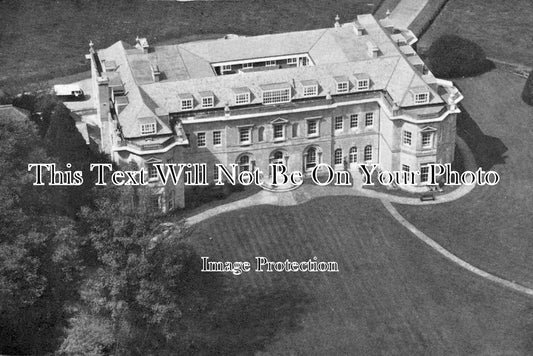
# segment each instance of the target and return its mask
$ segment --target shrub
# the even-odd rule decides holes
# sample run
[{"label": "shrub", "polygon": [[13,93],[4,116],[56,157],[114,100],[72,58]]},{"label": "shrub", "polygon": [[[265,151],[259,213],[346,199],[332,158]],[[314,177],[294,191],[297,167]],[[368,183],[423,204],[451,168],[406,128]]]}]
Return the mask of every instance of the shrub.
[{"label": "shrub", "polygon": [[455,35],[444,35],[437,39],[430,47],[427,54],[427,61],[428,65],[435,76],[443,78],[449,78],[479,75],[494,68],[494,64],[486,58],[485,53],[481,47],[470,41]]},{"label": "shrub", "polygon": [[528,105],[532,105],[533,107],[533,70],[532,70],[527,80],[522,93],[522,98]]}]

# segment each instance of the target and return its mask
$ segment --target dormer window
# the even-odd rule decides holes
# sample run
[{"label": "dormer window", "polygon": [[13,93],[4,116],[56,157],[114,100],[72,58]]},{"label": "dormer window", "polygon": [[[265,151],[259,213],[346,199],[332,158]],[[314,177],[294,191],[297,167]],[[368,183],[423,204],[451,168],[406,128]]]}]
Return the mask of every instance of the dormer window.
[{"label": "dormer window", "polygon": [[183,94],[179,94],[181,110],[189,110],[193,109],[194,105],[194,97],[189,93],[181,93]]},{"label": "dormer window", "polygon": [[305,80],[307,81],[302,81],[303,91],[303,96],[306,97],[317,96],[318,94],[318,82],[317,82],[313,80]]},{"label": "dormer window", "polygon": [[270,66],[274,66],[276,65],[276,61],[274,60],[268,60],[265,62],[265,66],[270,67]]},{"label": "dormer window", "polygon": [[357,83],[357,90],[368,90],[369,88],[369,81],[368,79],[364,79],[362,80],[358,80]]},{"label": "dormer window", "polygon": [[296,65],[297,63],[297,58],[288,58],[287,60],[287,64],[290,65]]},{"label": "dormer window", "polygon": [[421,104],[428,103],[429,101],[429,93],[425,92],[426,93],[419,93],[415,94],[415,104]]},{"label": "dormer window", "polygon": [[316,85],[312,86],[310,86],[304,87],[304,96],[316,96],[318,93],[318,86]]},{"label": "dormer window", "polygon": [[273,104],[286,103],[291,101],[291,88],[290,84],[286,83],[280,83],[274,84],[264,85],[260,86],[262,90],[262,94],[263,104]]},{"label": "dormer window", "polygon": [[191,110],[193,107],[193,99],[182,99],[181,102],[181,110]]},{"label": "dormer window", "polygon": [[410,90],[413,96],[414,102],[416,104],[424,104],[429,103],[430,98],[430,94],[428,88],[423,86],[415,88],[413,88]]},{"label": "dormer window", "polygon": [[141,135],[148,135],[155,134],[156,132],[156,123],[154,122],[150,122],[152,123],[145,123],[141,124]]},{"label": "dormer window", "polygon": [[349,90],[349,81],[347,77],[345,76],[337,76],[339,77],[334,77],[334,79],[336,83],[336,93],[338,94],[343,93],[347,93]]},{"label": "dormer window", "polygon": [[254,64],[252,63],[243,63],[242,66],[243,69],[249,69],[254,67]]},{"label": "dormer window", "polygon": [[214,101],[213,97],[206,97],[202,98],[202,107],[205,108],[210,108],[214,106]]},{"label": "dormer window", "polygon": [[211,92],[209,91],[205,91],[207,92],[200,92],[202,108],[210,108],[214,107],[214,94]]},{"label": "dormer window", "polygon": [[221,68],[222,73],[231,72],[232,70],[232,66],[230,65],[222,65],[222,70]]},{"label": "dormer window", "polygon": [[236,104],[246,104],[250,102],[250,94],[248,93],[242,93],[240,94],[236,94],[236,99],[235,97]]},{"label": "dormer window", "polygon": [[241,88],[235,88],[233,89],[235,96],[235,103],[236,105],[249,104],[251,100],[250,99],[250,92],[248,88],[243,87]]},{"label": "dormer window", "polygon": [[348,92],[348,82],[340,82],[342,83],[337,83],[337,93],[343,93]]},{"label": "dormer window", "polygon": [[370,78],[367,74],[363,73],[357,73],[359,74],[355,74],[356,86],[356,90],[361,91],[370,89]]}]

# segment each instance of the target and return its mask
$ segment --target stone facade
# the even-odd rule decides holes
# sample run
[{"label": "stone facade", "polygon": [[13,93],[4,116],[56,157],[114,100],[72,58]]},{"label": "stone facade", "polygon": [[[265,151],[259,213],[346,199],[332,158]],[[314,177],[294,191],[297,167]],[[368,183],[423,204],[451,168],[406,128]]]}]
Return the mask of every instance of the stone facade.
[{"label": "stone facade", "polygon": [[[406,37],[382,26],[369,15],[363,15],[354,23],[336,24],[334,28],[295,33],[210,41],[150,49],[145,39],[138,39],[144,46],[136,48],[119,42],[105,50],[91,51],[95,106],[100,116],[102,135],[102,150],[109,153],[114,161],[122,165],[134,163],[149,173],[154,163],[207,163],[212,182],[215,163],[240,165],[242,169],[267,171],[269,163],[284,162],[289,170],[307,172],[317,163],[326,163],[339,170],[355,168],[355,164],[378,163],[383,170],[423,170],[427,163],[450,163],[454,159],[456,106],[462,97],[452,83],[434,78],[411,48],[402,38]],[[185,205],[183,184],[164,186],[152,179],[152,185],[160,207],[164,211]],[[260,44],[281,41],[279,48],[263,49]]]}]

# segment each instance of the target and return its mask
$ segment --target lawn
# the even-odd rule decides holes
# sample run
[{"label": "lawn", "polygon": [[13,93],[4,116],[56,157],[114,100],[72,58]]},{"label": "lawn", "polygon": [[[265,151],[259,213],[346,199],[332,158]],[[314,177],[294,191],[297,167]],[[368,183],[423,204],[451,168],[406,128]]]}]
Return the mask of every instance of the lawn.
[{"label": "lawn", "polygon": [[297,0],[289,1],[279,0],[257,1],[248,0],[184,2],[135,0],[57,0],[0,0],[0,87],[13,87],[17,89],[29,83],[85,71],[89,68],[83,56],[88,52],[89,39],[93,41],[97,48],[103,48],[119,40],[133,43],[137,36],[147,37],[150,43],[154,43],[179,38],[193,40],[199,37],[233,33],[250,35],[309,29],[332,26],[337,13],[342,14],[342,21],[349,21],[359,13],[368,13],[379,0]]},{"label": "lawn", "polygon": [[531,66],[533,62],[532,56],[533,52],[533,28],[530,23],[533,18],[533,8],[531,0],[515,0],[511,1],[491,0],[450,0],[429,29],[422,37],[418,45],[418,49],[427,49],[435,39],[444,34],[455,34],[476,42],[485,50],[488,56],[501,60]]},{"label": "lawn", "polygon": [[512,74],[496,70],[476,78],[456,80],[465,97],[463,105],[473,121],[460,119],[458,128],[468,126],[466,134],[462,129],[460,134],[467,137],[476,154],[478,162],[486,169],[492,168],[501,174],[501,182],[495,187],[477,187],[467,196],[453,203],[423,207],[398,206],[398,210],[412,223],[458,256],[476,266],[503,277],[533,288],[533,221],[532,217],[533,197],[533,152],[530,147],[533,136],[533,108],[526,105],[521,101],[520,96],[525,80]]},{"label": "lawn", "polygon": [[[264,354],[325,355],[329,354],[348,355],[399,354],[408,355],[479,354],[525,354],[533,352],[533,301],[482,279],[454,265],[430,249],[395,222],[378,200],[356,197],[325,197],[294,207],[261,206],[230,212],[208,220],[197,226],[190,239],[200,255],[223,261],[253,261],[255,256],[264,256],[275,261],[302,261],[317,256],[320,261],[337,261],[340,272],[324,274],[300,273],[267,273],[251,272],[236,276],[227,273],[227,289],[257,296],[248,299],[241,312],[229,304],[226,308],[233,311],[231,332],[222,333],[217,351],[221,354],[251,354],[262,350]],[[246,321],[238,316],[247,315]]]}]

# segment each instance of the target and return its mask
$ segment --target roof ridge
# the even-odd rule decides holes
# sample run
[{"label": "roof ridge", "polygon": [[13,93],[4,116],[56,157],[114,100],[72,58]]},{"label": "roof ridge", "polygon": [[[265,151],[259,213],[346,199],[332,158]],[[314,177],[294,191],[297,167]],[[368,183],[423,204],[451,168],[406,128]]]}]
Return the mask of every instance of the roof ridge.
[{"label": "roof ridge", "polygon": [[[185,48],[180,48],[179,44],[178,46],[177,44],[178,53],[181,59],[182,63],[186,64],[181,53],[181,50],[183,50],[189,53],[194,56],[202,59],[207,61],[206,59],[190,51]],[[184,65],[184,68],[187,73],[187,75],[190,77],[188,78],[192,78],[190,74],[189,69],[187,65]]]},{"label": "roof ridge", "polygon": [[388,88],[393,76],[400,61],[400,59],[401,58],[397,57],[396,63],[392,71],[390,76],[389,76],[387,81],[385,85],[385,88]]},{"label": "roof ridge", "polygon": [[322,39],[326,32],[328,32],[329,29],[328,28],[324,28],[322,33],[318,38],[311,46],[308,50],[308,53],[316,46],[318,42]]}]

